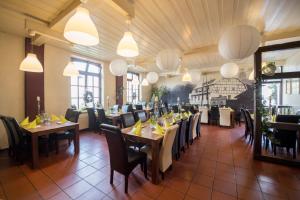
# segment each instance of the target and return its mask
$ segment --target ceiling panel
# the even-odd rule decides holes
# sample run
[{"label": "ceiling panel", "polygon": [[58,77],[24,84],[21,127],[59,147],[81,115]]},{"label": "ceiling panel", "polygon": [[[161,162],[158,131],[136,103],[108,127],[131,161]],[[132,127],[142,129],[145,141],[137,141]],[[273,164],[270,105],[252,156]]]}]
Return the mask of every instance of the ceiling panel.
[{"label": "ceiling panel", "polygon": [[[132,21],[132,25],[130,29],[139,46],[140,54],[136,59],[136,63],[148,70],[158,70],[154,62],[155,55],[161,50],[167,48],[176,48],[182,51],[186,66],[192,68],[206,68],[218,66],[226,62],[217,52],[206,51],[197,52],[187,55],[185,53],[208,46],[216,45],[220,37],[225,30],[234,25],[243,24],[248,24],[256,26],[259,30],[267,34],[271,32],[278,33],[300,29],[300,0],[135,0],[135,17]],[[118,57],[116,54],[116,50],[118,43],[127,29],[125,22],[126,16],[113,4],[111,0],[89,0],[87,4],[82,5],[90,11],[92,18],[96,23],[100,39],[100,44],[92,47],[85,47],[78,45],[73,45],[70,47],[72,51],[98,59],[108,61]],[[0,1],[0,7],[5,8],[30,15],[43,21],[50,22],[62,10],[73,1],[71,0],[58,0],[54,1],[42,0],[7,0],[5,1]],[[74,12],[73,11],[52,28],[62,34],[65,24],[68,19]],[[15,31],[20,30],[12,27],[8,30]],[[238,63],[252,63],[245,60]],[[16,19],[11,19],[17,24],[21,24],[21,22],[16,23]],[[5,26],[10,26],[6,21]],[[0,26],[0,30],[4,28]]]}]

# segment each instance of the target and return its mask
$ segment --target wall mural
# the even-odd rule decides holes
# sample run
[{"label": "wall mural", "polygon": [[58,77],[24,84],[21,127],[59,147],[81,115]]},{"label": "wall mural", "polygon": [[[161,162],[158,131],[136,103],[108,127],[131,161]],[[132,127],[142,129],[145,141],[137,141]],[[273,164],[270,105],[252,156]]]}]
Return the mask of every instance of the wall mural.
[{"label": "wall mural", "polygon": [[222,78],[218,79],[213,79],[206,81],[201,82],[197,84],[178,84],[169,88],[167,84],[166,87],[167,92],[161,98],[163,102],[167,102],[169,104],[177,104],[178,100],[182,103],[195,104],[205,106],[215,105],[224,106],[228,106],[234,109],[238,110],[242,107],[246,107],[249,109],[253,109],[254,95],[254,89],[253,84],[246,80],[241,81],[240,79],[235,78],[229,79],[225,79]]}]

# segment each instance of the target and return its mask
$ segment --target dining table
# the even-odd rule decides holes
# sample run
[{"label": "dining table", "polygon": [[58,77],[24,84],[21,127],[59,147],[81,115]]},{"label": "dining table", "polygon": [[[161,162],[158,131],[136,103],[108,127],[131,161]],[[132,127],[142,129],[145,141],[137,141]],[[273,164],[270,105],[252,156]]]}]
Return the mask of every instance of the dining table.
[{"label": "dining table", "polygon": [[152,157],[151,168],[151,180],[153,184],[159,184],[159,159],[160,145],[162,141],[164,136],[161,134],[156,133],[149,123],[143,123],[142,126],[141,134],[136,135],[138,134],[133,133],[132,129],[134,129],[131,127],[125,128],[121,130],[121,131],[123,135],[126,139],[135,141],[143,143],[149,145],[151,145],[151,153]]},{"label": "dining table", "polygon": [[51,134],[64,131],[70,131],[70,130],[74,131],[74,148],[75,154],[73,155],[77,155],[79,152],[79,123],[76,123],[68,121],[64,123],[56,122],[43,123],[39,125],[38,125],[34,128],[28,128],[24,127],[22,128],[24,133],[28,134],[31,138],[32,159],[32,168],[34,169],[39,167],[39,156],[38,137],[41,136],[48,136]]},{"label": "dining table", "polygon": [[121,113],[108,113],[110,114],[106,114],[106,118],[107,118],[111,120],[113,125],[117,126],[119,122],[121,117]]}]

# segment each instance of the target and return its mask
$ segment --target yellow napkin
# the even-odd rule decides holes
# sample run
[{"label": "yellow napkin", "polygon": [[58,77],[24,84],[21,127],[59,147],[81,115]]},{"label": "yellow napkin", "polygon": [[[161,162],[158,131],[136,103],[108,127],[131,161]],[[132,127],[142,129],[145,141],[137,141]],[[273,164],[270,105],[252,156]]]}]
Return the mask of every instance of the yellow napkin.
[{"label": "yellow napkin", "polygon": [[68,121],[64,116],[60,115],[60,122],[63,124],[67,122]]},{"label": "yellow napkin", "polygon": [[141,135],[142,125],[141,120],[140,120],[137,122],[136,123],[133,128],[132,131],[133,133],[137,135]]},{"label": "yellow napkin", "polygon": [[[170,127],[170,123],[166,118],[164,121],[164,125],[166,128]],[[173,120],[174,120],[174,119],[173,118]]]},{"label": "yellow napkin", "polygon": [[40,115],[39,117],[37,114],[35,119],[37,124],[41,124],[41,120]]},{"label": "yellow napkin", "polygon": [[161,134],[159,135],[164,135],[164,129],[158,124],[156,124],[155,129],[156,133]]},{"label": "yellow napkin", "polygon": [[20,124],[20,126],[24,127],[25,126],[29,125],[29,117],[26,117]]},{"label": "yellow napkin", "polygon": [[55,115],[53,113],[51,116],[51,120],[52,122],[61,120]]},{"label": "yellow napkin", "polygon": [[27,127],[28,129],[32,129],[37,127],[36,119],[32,121],[32,123],[31,121]]}]

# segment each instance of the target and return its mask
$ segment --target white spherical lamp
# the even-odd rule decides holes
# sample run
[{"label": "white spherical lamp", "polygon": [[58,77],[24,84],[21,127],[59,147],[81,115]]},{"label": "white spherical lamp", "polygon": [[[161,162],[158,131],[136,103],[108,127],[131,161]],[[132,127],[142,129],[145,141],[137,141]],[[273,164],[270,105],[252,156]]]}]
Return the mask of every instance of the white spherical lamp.
[{"label": "white spherical lamp", "polygon": [[259,32],[255,27],[247,25],[238,25],[240,26],[235,26],[227,30],[221,37],[219,41],[218,46],[219,52],[222,57],[229,60],[234,60],[243,59],[253,54],[258,48],[261,40],[261,36]]},{"label": "white spherical lamp", "polygon": [[110,64],[109,69],[110,67],[110,73],[111,71],[112,75],[117,76],[122,76],[127,74],[127,64],[125,60],[121,59],[115,59],[117,60],[113,60]]},{"label": "white spherical lamp", "polygon": [[89,12],[86,8],[78,7],[75,14],[68,20],[65,26],[64,31],[64,37],[71,42],[74,43],[82,45],[89,46],[97,45],[99,42],[99,38],[97,29],[94,23],[90,17]]},{"label": "white spherical lamp", "polygon": [[180,52],[176,49],[167,49],[160,51],[156,57],[156,64],[158,67],[160,69],[164,71],[175,71],[178,67],[180,63]]},{"label": "white spherical lamp", "polygon": [[146,78],[148,82],[148,83],[153,84],[157,82],[159,78],[158,74],[155,72],[149,72],[146,76]]},{"label": "white spherical lamp", "polygon": [[222,64],[220,71],[221,74],[223,78],[233,78],[237,76],[239,72],[239,68],[238,65],[237,65],[234,63],[227,63],[223,65]]}]

